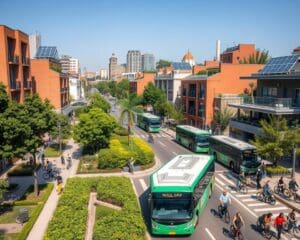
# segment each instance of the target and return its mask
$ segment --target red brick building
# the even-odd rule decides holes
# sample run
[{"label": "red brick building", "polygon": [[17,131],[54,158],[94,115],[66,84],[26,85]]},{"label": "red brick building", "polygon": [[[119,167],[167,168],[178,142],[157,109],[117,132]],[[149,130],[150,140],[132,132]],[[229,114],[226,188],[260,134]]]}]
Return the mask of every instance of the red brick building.
[{"label": "red brick building", "polygon": [[156,72],[141,72],[143,73],[139,73],[135,79],[136,80],[130,81],[130,93],[135,93],[138,95],[142,95],[146,86],[151,82],[154,83],[155,73]]}]

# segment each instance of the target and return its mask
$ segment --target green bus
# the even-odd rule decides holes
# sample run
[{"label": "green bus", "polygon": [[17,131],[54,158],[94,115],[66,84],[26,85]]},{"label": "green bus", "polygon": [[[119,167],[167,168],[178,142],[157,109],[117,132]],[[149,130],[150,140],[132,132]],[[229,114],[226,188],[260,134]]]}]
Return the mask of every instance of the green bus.
[{"label": "green bus", "polygon": [[149,113],[138,113],[137,116],[137,125],[141,128],[147,131],[148,132],[160,132],[160,126],[161,122],[160,121],[160,117],[157,116]]},{"label": "green bus", "polygon": [[171,160],[150,176],[150,187],[149,202],[151,222],[151,233],[155,235],[188,235],[193,234],[197,225],[199,218],[205,207],[212,193],[214,182],[214,161],[213,156],[202,154],[197,155],[179,155]]},{"label": "green bus", "polygon": [[188,148],[192,151],[198,153],[208,153],[209,151],[209,143],[208,139],[210,135],[211,134],[207,131],[201,130],[192,126],[186,125],[177,125],[176,128],[176,141],[180,144]]},{"label": "green bus", "polygon": [[256,173],[261,163],[258,158],[256,151],[256,147],[245,142],[238,140],[234,138],[222,135],[215,136],[211,136],[209,140],[210,144],[210,153],[214,156],[215,160],[229,167],[233,171],[238,173],[243,172],[247,174],[251,174]]}]

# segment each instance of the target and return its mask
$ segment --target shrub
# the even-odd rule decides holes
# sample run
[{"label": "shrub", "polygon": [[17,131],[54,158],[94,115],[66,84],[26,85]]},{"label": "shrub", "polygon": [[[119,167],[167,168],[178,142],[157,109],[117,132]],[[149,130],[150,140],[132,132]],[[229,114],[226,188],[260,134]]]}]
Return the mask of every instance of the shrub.
[{"label": "shrub", "polygon": [[154,154],[152,148],[146,143],[141,139],[136,137],[132,137],[132,140],[134,144],[134,148],[136,149],[137,155],[135,164],[144,165],[150,163],[154,158]]},{"label": "shrub", "polygon": [[119,125],[116,129],[115,127],[114,133],[120,136],[128,136],[128,130],[120,126]]},{"label": "shrub", "polygon": [[275,175],[286,174],[290,174],[290,170],[289,169],[282,166],[268,166],[267,168],[266,166],[266,171],[268,175]]},{"label": "shrub", "polygon": [[[6,174],[9,176],[32,176],[33,174],[33,166],[31,165],[29,165],[25,163],[23,163],[16,165],[16,166]],[[37,168],[41,167],[40,166],[39,162],[37,165]]]}]

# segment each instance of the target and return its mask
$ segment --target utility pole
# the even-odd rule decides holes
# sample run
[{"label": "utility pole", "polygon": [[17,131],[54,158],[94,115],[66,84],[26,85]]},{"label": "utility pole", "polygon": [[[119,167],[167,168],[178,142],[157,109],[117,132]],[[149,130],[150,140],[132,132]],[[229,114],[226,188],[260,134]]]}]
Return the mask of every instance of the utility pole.
[{"label": "utility pole", "polygon": [[292,178],[296,177],[295,176],[295,170],[296,158],[296,154],[297,146],[298,145],[294,144],[293,150],[293,154],[292,169]]},{"label": "utility pole", "polygon": [[61,156],[62,153],[62,149],[61,134],[61,123],[59,120],[58,124],[59,132],[59,150]]}]

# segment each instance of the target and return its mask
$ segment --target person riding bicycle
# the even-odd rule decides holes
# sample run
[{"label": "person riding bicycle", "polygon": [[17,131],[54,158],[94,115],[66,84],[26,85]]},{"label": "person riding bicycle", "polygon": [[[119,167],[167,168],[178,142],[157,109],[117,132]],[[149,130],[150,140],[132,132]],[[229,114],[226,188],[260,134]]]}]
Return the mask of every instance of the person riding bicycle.
[{"label": "person riding bicycle", "polygon": [[232,225],[233,225],[235,232],[235,236],[236,234],[241,227],[245,225],[245,223],[240,213],[241,212],[237,212],[234,216],[232,221]]},{"label": "person riding bicycle", "polygon": [[150,142],[154,142],[154,139],[151,133],[149,133],[148,138],[149,143]]},{"label": "person riding bicycle", "polygon": [[297,222],[296,217],[295,211],[294,209],[288,214],[287,218],[288,226],[288,233],[296,224],[296,220]]},{"label": "person riding bicycle", "polygon": [[219,201],[220,199],[221,213],[220,211],[221,217],[222,217],[227,209],[229,203],[231,203],[231,195],[226,191],[228,190],[224,189],[222,194],[221,195]]},{"label": "person riding bicycle", "polygon": [[236,187],[239,192],[243,186],[245,186],[244,182],[242,181],[245,181],[245,176],[243,170],[237,178],[237,180]]},{"label": "person riding bicycle", "polygon": [[292,195],[295,195],[299,187],[299,186],[296,181],[294,177],[291,181],[290,179],[289,186],[289,190],[291,191]]},{"label": "person riding bicycle", "polygon": [[271,197],[272,193],[271,194],[271,189],[269,185],[269,180],[268,180],[263,187],[263,193],[264,197],[267,197],[265,198],[270,197]]},{"label": "person riding bicycle", "polygon": [[285,186],[284,182],[283,177],[282,175],[279,180],[277,186],[278,184],[278,187],[279,193],[283,193],[284,189],[284,184]]},{"label": "person riding bicycle", "polygon": [[272,213],[269,213],[264,215],[262,221],[263,219],[262,223],[262,227],[264,233],[266,230],[270,230],[270,228],[272,220]]}]

